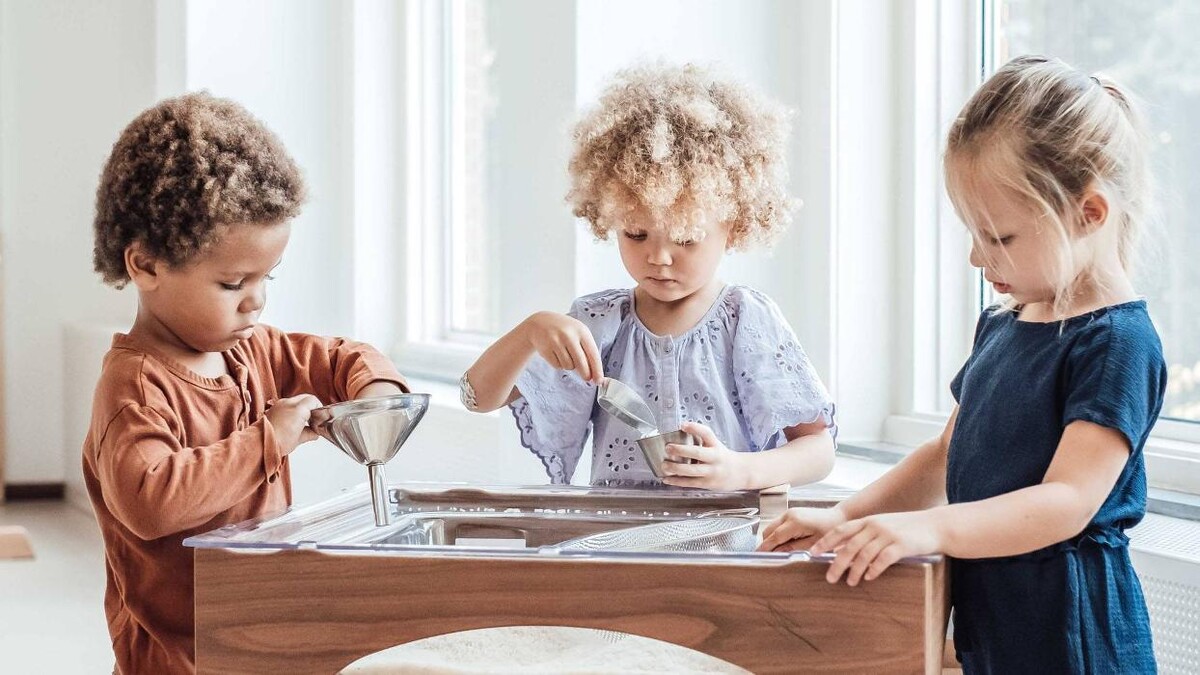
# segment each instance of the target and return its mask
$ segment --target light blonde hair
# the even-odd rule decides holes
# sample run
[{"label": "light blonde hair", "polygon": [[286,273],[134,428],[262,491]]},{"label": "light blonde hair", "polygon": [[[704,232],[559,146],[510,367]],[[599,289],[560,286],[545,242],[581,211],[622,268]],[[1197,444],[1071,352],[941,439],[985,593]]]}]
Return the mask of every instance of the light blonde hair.
[{"label": "light blonde hair", "polygon": [[790,130],[790,112],[737,83],[719,79],[696,65],[673,66],[659,63],[618,71],[595,107],[579,120],[573,133],[574,146],[569,165],[571,188],[566,198],[576,216],[587,220],[595,237],[605,240],[611,231],[622,227],[635,212],[643,209],[676,240],[699,238],[706,219],[730,224],[729,247],[743,248],[752,243],[768,243],[785,229],[799,203],[787,195],[786,139]]},{"label": "light blonde hair", "polygon": [[1032,207],[1056,233],[1059,272],[1055,281],[1054,314],[1063,318],[1077,289],[1071,240],[1072,229],[1083,223],[1082,199],[1090,189],[1102,193],[1109,203],[1109,224],[1116,223],[1115,239],[1120,263],[1128,273],[1134,264],[1137,234],[1149,217],[1151,192],[1145,133],[1131,95],[1111,79],[1084,74],[1059,60],[1040,56],[1021,56],[1005,64],[974,93],[950,129],[944,161],[947,190],[954,207],[977,239],[984,230],[994,233],[982,204],[971,188],[972,181],[993,180],[1014,192]]}]

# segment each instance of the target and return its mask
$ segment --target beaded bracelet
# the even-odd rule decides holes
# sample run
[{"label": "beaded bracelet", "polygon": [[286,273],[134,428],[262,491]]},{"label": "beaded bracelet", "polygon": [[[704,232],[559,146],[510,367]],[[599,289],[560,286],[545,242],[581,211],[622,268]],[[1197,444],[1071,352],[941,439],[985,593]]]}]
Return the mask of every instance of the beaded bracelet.
[{"label": "beaded bracelet", "polygon": [[466,373],[464,373],[459,381],[459,388],[460,400],[464,406],[471,411],[478,411],[478,405],[475,391]]}]

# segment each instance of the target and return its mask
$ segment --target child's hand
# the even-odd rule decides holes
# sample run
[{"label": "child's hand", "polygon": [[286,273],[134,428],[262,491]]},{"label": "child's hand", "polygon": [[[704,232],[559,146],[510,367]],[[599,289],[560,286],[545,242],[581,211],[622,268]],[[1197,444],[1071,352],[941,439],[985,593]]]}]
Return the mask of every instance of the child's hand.
[{"label": "child's hand", "polygon": [[532,348],[555,368],[576,372],[584,381],[599,385],[603,378],[600,352],[590,331],[581,321],[566,315],[550,312],[538,312],[527,318],[523,324],[526,336]]},{"label": "child's hand", "polygon": [[[743,490],[748,482],[744,456],[725,447],[717,438],[711,429],[705,425],[689,422],[681,425],[681,430],[700,440],[700,445],[667,444],[666,450],[669,461],[663,461],[664,484],[682,487],[696,487],[714,490]],[[681,459],[692,459],[698,463],[680,463]]]},{"label": "child's hand", "polygon": [[831,508],[806,508],[800,507],[788,509],[784,514],[764,527],[762,534],[764,539],[757,550],[781,552],[807,550],[825,533],[845,523],[847,519],[842,509],[836,506]]},{"label": "child's hand", "polygon": [[874,515],[847,522],[828,532],[810,548],[813,554],[837,551],[836,558],[827,573],[827,582],[838,583],[843,573],[847,573],[847,585],[854,586],[862,579],[873,580],[894,563],[905,557],[939,552],[941,545],[936,526],[928,511],[917,511]]},{"label": "child's hand", "polygon": [[309,394],[300,395],[276,400],[266,412],[266,416],[274,428],[276,438],[287,454],[299,445],[317,439],[317,435],[309,426],[311,411],[323,405],[317,397]]}]

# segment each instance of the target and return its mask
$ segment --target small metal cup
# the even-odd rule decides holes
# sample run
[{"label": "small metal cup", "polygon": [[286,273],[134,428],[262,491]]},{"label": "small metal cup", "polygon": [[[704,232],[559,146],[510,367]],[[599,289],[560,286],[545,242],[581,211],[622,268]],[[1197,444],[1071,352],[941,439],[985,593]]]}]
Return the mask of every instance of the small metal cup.
[{"label": "small metal cup", "polygon": [[[691,445],[699,445],[698,440],[691,435],[680,430],[670,432],[642,438],[637,441],[654,475],[660,479],[664,478],[661,466],[664,461],[677,461],[667,459],[666,445],[670,444]],[[696,463],[695,460],[689,459],[679,460],[678,463]]]}]

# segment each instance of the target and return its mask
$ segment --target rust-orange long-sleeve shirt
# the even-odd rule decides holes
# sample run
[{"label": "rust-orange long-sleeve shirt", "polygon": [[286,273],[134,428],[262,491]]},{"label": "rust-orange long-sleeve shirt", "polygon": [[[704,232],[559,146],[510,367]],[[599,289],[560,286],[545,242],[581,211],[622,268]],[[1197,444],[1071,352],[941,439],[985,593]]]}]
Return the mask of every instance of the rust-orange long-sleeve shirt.
[{"label": "rust-orange long-sleeve shirt", "polygon": [[270,401],[305,393],[315,394],[324,404],[352,399],[371,381],[392,381],[408,391],[403,379],[387,358],[368,345],[341,339],[286,333],[260,324],[253,335],[223,354],[230,374],[215,378],[205,378],[125,334],[115,335],[95,391],[91,423],[83,448],[83,473],[106,547],[107,584],[105,610],[120,673],[186,673],[194,670],[193,555],[181,542],[188,536],[287,508],[291,502],[290,469],[265,412]]}]

